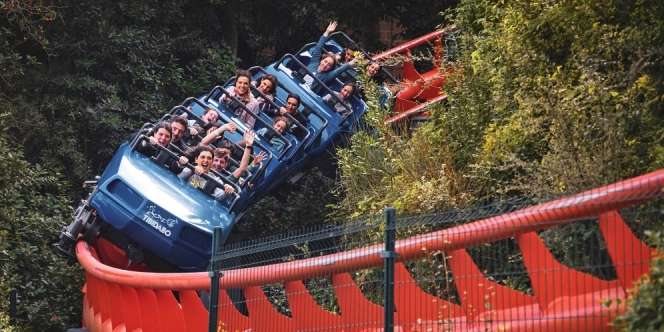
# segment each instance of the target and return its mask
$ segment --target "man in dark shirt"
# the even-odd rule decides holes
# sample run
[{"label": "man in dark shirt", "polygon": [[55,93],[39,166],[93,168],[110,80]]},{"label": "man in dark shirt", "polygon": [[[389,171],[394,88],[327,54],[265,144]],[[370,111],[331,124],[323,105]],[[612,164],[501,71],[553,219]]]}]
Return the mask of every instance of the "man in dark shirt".
[{"label": "man in dark shirt", "polygon": [[160,122],[153,128],[151,136],[138,142],[135,149],[148,156],[155,158],[156,162],[165,166],[174,172],[179,173],[182,169],[182,167],[188,163],[188,158],[181,156],[179,158],[175,158],[165,151],[168,147],[172,137],[171,126],[168,122]]}]

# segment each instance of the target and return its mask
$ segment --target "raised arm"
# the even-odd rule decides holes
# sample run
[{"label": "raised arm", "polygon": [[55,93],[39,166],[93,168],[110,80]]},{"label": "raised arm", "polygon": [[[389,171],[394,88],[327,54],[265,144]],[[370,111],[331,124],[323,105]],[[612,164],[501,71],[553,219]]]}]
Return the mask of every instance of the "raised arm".
[{"label": "raised arm", "polygon": [[252,130],[248,130],[250,131],[245,132],[243,139],[244,145],[244,151],[238,168],[234,170],[232,174],[236,178],[240,178],[247,169],[249,164],[249,160],[251,156],[255,134]]},{"label": "raised arm", "polygon": [[336,22],[338,21],[331,21],[328,25],[326,29],[323,34],[323,36],[328,37],[329,37],[330,34],[335,31],[338,23]]},{"label": "raised arm", "polygon": [[201,144],[206,145],[207,145],[213,142],[219,137],[226,131],[234,132],[238,129],[234,123],[226,123],[213,131],[209,133],[201,140]]},{"label": "raised arm", "polygon": [[346,63],[326,73],[319,75],[319,77],[326,85],[328,84],[337,77],[337,76],[352,67],[350,63]]},{"label": "raised arm", "polygon": [[309,70],[313,71],[317,70],[318,64],[320,63],[320,59],[322,52],[323,46],[328,39],[330,34],[336,29],[337,25],[337,21],[331,21],[326,29],[319,39],[315,46],[310,50],[311,59],[307,67]]}]

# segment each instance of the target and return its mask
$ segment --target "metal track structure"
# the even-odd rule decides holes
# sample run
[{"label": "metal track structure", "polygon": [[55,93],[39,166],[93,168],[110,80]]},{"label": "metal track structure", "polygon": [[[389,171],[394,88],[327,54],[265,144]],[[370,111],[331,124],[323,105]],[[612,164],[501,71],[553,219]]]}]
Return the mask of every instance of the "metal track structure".
[{"label": "metal track structure", "polygon": [[[636,237],[621,215],[622,211],[653,203],[664,194],[664,168],[641,176],[503,214],[397,240],[395,249],[398,256],[395,274],[395,331],[611,331],[611,321],[624,310],[625,302],[634,283],[649,273],[650,260],[657,253]],[[246,312],[239,310],[225,291],[220,292],[218,315],[219,331],[383,331],[383,308],[367,298],[352,277],[354,271],[382,266],[382,244],[377,244],[342,252],[280,263],[224,271],[220,280],[220,290],[240,289],[246,299]],[[128,331],[207,331],[208,312],[202,299],[210,287],[209,273],[157,273],[122,270],[102,263],[98,258],[113,247],[99,242],[96,249],[81,240],[76,247],[76,255],[85,272],[83,311],[83,326],[93,332]],[[562,264],[544,243],[539,233],[590,219],[597,223],[616,276],[613,280],[605,280]],[[516,242],[531,285],[531,292],[523,292],[488,278],[472,259],[468,248],[512,238]],[[405,263],[440,251],[444,252],[459,297],[453,301],[426,293],[417,284]],[[339,310],[332,312],[321,307],[305,286],[306,279],[329,277]],[[290,314],[280,313],[267,297],[261,286],[282,283]]]}]

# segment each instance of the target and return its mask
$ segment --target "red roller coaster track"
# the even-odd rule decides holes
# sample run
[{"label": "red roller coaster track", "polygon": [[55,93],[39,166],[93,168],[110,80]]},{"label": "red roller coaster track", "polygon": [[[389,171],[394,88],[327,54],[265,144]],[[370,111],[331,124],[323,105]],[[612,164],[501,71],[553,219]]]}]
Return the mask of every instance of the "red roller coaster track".
[{"label": "red roller coaster track", "polygon": [[[400,258],[396,272],[396,323],[402,331],[608,331],[613,318],[623,310],[623,305],[605,306],[606,301],[622,303],[634,282],[649,271],[649,262],[654,251],[636,238],[622,219],[619,209],[641,204],[661,196],[664,188],[664,169],[642,176],[517,211],[397,241],[396,248]],[[323,330],[346,331],[379,331],[382,320],[382,308],[366,299],[351,277],[350,272],[382,265],[379,245],[298,261],[226,271],[220,283],[222,289],[241,288],[247,298],[248,316],[237,310],[225,293],[221,293],[218,317],[223,331],[298,331]],[[208,273],[153,273],[128,271],[107,266],[98,260],[94,249],[81,240],[76,247],[77,256],[86,273],[84,308],[84,324],[90,331],[206,331],[207,311],[196,293],[211,287]],[[616,280],[603,280],[563,265],[554,258],[536,232],[596,217],[617,276]],[[532,286],[532,294],[522,293],[486,278],[472,260],[466,248],[513,237],[517,240]],[[436,251],[449,252],[449,264],[461,302],[453,303],[426,293],[417,286],[404,263]],[[321,308],[305,288],[303,279],[330,275],[341,314],[329,312]],[[283,282],[291,313],[290,317],[276,311],[259,286]]]},{"label": "red roller coaster track", "polygon": [[[373,61],[379,61],[394,57],[399,57],[400,67],[396,70],[402,74],[399,84],[399,90],[396,95],[393,113],[385,122],[389,123],[397,122],[416,117],[427,118],[426,109],[431,105],[447,98],[447,95],[442,91],[447,77],[451,72],[451,68],[442,68],[444,48],[443,43],[444,39],[455,28],[435,31],[392,48],[372,57]],[[413,58],[413,50],[424,45],[431,45],[433,50],[433,56],[430,60],[432,68],[424,72],[420,72],[416,69]]]}]

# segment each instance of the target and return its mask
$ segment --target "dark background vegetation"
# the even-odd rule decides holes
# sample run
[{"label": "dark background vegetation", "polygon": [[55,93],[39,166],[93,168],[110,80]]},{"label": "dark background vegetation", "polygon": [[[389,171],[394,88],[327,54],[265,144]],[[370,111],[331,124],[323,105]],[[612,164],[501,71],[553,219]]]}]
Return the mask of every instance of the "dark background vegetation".
[{"label": "dark background vegetation", "polygon": [[[52,331],[79,324],[81,275],[76,266],[67,266],[50,248],[61,226],[69,222],[72,207],[82,196],[81,182],[99,174],[117,146],[144,122],[151,121],[187,97],[200,94],[229,78],[236,68],[268,64],[283,54],[317,39],[329,19],[336,19],[370,50],[379,49],[394,41],[388,38],[382,43],[377,40],[385,24],[397,28],[391,37],[412,36],[432,30],[441,21],[438,13],[455,1],[412,1],[406,6],[397,1],[226,1],[222,0],[116,1],[44,1],[2,0],[0,6],[0,178],[0,330]],[[277,197],[270,198],[244,219],[262,221],[240,227],[239,232],[266,234],[293,226],[322,222],[335,198],[328,193],[334,181],[314,170],[305,180],[287,189]],[[15,321],[8,324],[9,294],[16,295]],[[312,196],[321,198],[312,206]]]},{"label": "dark background vegetation", "polygon": [[[0,0],[0,247],[0,330],[50,331],[80,324],[80,271],[57,257],[49,247],[62,225],[69,222],[72,206],[82,196],[81,182],[99,174],[117,146],[144,122],[151,121],[186,97],[199,94],[228,78],[235,68],[264,64],[317,38],[328,19],[339,19],[342,28],[371,51],[383,49],[400,37],[413,37],[454,21],[462,29],[461,52],[447,87],[450,101],[433,111],[433,120],[408,137],[398,137],[376,121],[376,133],[355,135],[351,147],[339,152],[339,175],[327,178],[318,168],[307,173],[303,180],[262,201],[245,216],[238,230],[239,237],[276,233],[286,229],[324,222],[328,215],[355,216],[376,212],[388,204],[410,213],[468,206],[512,196],[544,197],[584,189],[664,167],[664,4],[656,1],[505,1],[497,3],[486,0],[446,1],[235,1],[213,0],[150,1],[36,1]],[[14,321],[9,322],[9,294],[17,294]],[[648,322],[635,314],[624,326]],[[438,13],[455,5],[444,19]],[[642,302],[639,313],[649,309]]]}]

